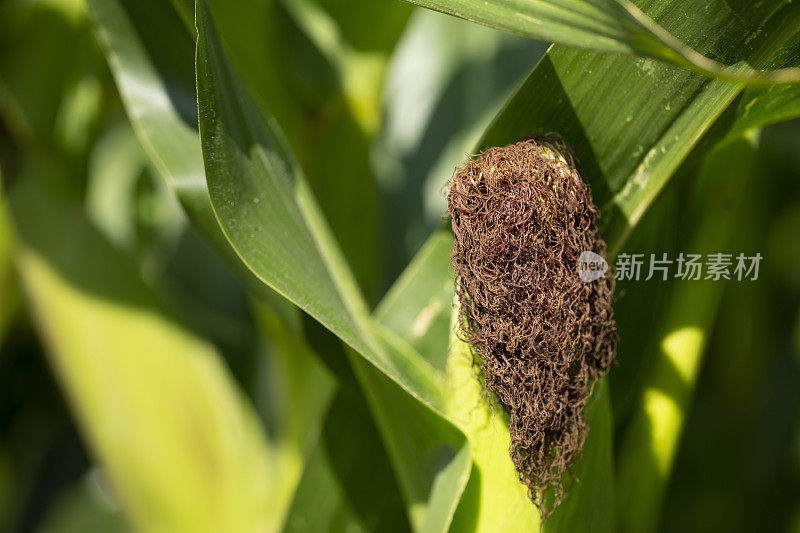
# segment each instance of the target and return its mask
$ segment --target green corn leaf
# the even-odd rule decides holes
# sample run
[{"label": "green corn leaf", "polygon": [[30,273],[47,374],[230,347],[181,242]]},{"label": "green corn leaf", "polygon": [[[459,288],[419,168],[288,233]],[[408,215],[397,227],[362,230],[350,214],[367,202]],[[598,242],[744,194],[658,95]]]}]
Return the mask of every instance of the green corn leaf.
[{"label": "green corn leaf", "polygon": [[[458,503],[466,485],[472,462],[472,451],[462,432],[411,396],[405,390],[360,357],[353,356],[351,360],[355,371],[368,398],[373,415],[381,431],[403,493],[413,531],[426,532],[448,532]],[[391,345],[394,339],[385,339],[386,344]]]},{"label": "green corn leaf", "polygon": [[2,183],[0,179],[0,346],[1,346],[8,327],[19,306],[19,298],[17,286],[12,270],[13,253],[11,220],[7,210],[5,199],[2,190]]},{"label": "green corn leaf", "polygon": [[744,91],[720,121],[730,123],[720,125],[727,130],[721,142],[725,143],[737,141],[748,131],[776,123],[800,117],[800,84],[790,84],[767,88],[751,88]]},{"label": "green corn leaf", "polygon": [[[181,94],[185,87],[181,81],[186,77],[175,74],[182,71],[180,64],[170,65],[165,63],[165,58],[152,53],[160,39],[181,37],[180,26],[174,14],[165,13],[160,18],[157,12],[136,10],[136,5],[108,4],[93,6],[100,33],[106,43],[106,50],[129,114],[144,145],[151,147],[151,156],[157,161],[163,157],[176,164],[161,165],[162,171],[169,177],[171,172],[193,176],[197,176],[197,169],[194,165],[194,148],[191,139],[183,133],[191,129],[191,123],[184,114],[180,113],[169,95],[175,92]],[[213,225],[208,224],[207,216],[210,212],[200,191],[194,187],[198,182],[192,180],[170,181],[189,212],[194,211],[194,220],[201,230],[208,227],[204,233],[219,245],[222,234],[215,234]],[[165,20],[173,20],[172,31],[150,32],[155,26],[165,24]],[[156,99],[137,98],[137,92],[144,87],[151,93],[161,95]],[[240,261],[225,240],[223,250],[227,247],[229,260]],[[166,109],[153,108],[153,103],[169,103]],[[425,493],[424,487],[414,491],[417,495]],[[177,141],[174,145],[166,141],[164,137]],[[176,154],[183,154],[176,161],[171,158]],[[449,514],[444,513],[445,521],[449,520]],[[160,135],[158,143],[153,138]],[[186,163],[185,168],[177,163]],[[456,487],[456,494],[461,490]],[[257,282],[262,287],[267,287]]]},{"label": "green corn leaf", "polygon": [[410,531],[410,526],[398,486],[379,434],[362,398],[339,393],[335,398],[325,419],[323,428],[298,488],[283,530],[288,533],[313,533],[321,531]]},{"label": "green corn leaf", "polygon": [[255,414],[229,375],[215,348],[171,320],[128,260],[116,253],[89,225],[78,209],[59,197],[55,187],[39,178],[40,171],[24,176],[10,198],[19,238],[15,260],[26,298],[49,353],[51,363],[91,450],[105,471],[133,526],[144,531],[238,531],[263,529],[269,524],[271,474],[265,439]]},{"label": "green corn leaf", "polygon": [[453,294],[453,281],[449,274],[450,256],[453,243],[452,232],[442,229],[431,235],[412,261],[384,297],[375,311],[375,316],[388,331],[408,343],[429,362],[444,371],[450,334]]},{"label": "green corn leaf", "polygon": [[268,530],[277,532],[286,524],[295,495],[320,433],[323,419],[333,400],[337,383],[306,343],[286,322],[281,315],[269,306],[257,301],[253,305],[261,334],[261,346],[265,356],[258,359],[257,390],[262,392],[253,399],[267,431],[267,446],[271,475],[269,489],[268,515],[270,519]]},{"label": "green corn leaf", "polygon": [[489,0],[405,0],[411,3],[499,29],[535,39],[588,50],[611,53],[640,55],[665,61],[722,80],[747,83],[784,82],[800,80],[800,70],[791,68],[765,73],[743,65],[725,65],[703,55],[681,41],[647,15],[635,4],[627,0]]},{"label": "green corn leaf", "polygon": [[188,8],[190,32],[183,21],[187,3],[182,0],[177,3],[177,11],[167,2],[120,0],[99,1],[87,0],[98,39],[105,53],[129,119],[139,141],[150,159],[176,195],[194,226],[245,282],[248,288],[274,308],[282,311],[283,318],[289,323],[297,322],[296,309],[285,305],[282,298],[260,282],[241,262],[220,229],[211,207],[206,184],[197,123],[195,76],[193,67],[194,41],[193,2]]},{"label": "green corn leaf", "polygon": [[[749,131],[776,123],[790,120],[800,117],[800,82],[780,85],[746,87],[732,103],[714,125],[701,144],[706,146],[701,151],[701,155],[711,147],[738,141]],[[795,33],[791,39],[774,54],[769,64],[779,66],[786,65],[795,66],[799,64],[795,51],[800,41],[800,33]]]},{"label": "green corn leaf", "polygon": [[397,351],[390,355],[378,340],[365,304],[344,260],[323,219],[303,175],[276,126],[253,100],[230,64],[212,25],[207,9],[201,1],[198,5],[198,36],[197,69],[200,125],[209,191],[213,208],[228,239],[245,264],[263,281],[321,322],[367,359],[418,398],[433,407],[441,407],[440,383],[425,361],[412,352]]},{"label": "green corn leaf", "polygon": [[[357,281],[370,302],[374,299],[377,269],[378,213],[375,204],[376,196],[369,161],[369,134],[380,117],[377,104],[386,57],[383,53],[362,53],[349,46],[337,23],[316,2],[267,0],[251,1],[214,0],[208,4],[232,63],[261,106],[280,125],[303,168],[324,215],[349,262]],[[408,5],[386,3],[384,17],[372,25],[376,27],[384,25],[392,11],[405,11]],[[365,7],[348,1],[350,9],[364,11]]]},{"label": "green corn leaf", "polygon": [[[765,87],[757,86],[746,88],[737,100],[735,109],[729,109],[722,121],[722,127],[726,132],[723,142],[738,141],[749,130],[800,117],[800,83],[793,83],[777,86],[769,86]],[[770,67],[796,67],[800,66],[797,55],[797,51],[800,46],[800,33],[795,33],[783,47],[775,53],[769,64]]]},{"label": "green corn leaf", "polygon": [[233,248],[258,277],[330,329],[358,354],[351,354],[351,364],[368,399],[403,490],[411,524],[416,531],[446,531],[469,472],[470,452],[463,435],[443,417],[442,377],[408,345],[386,337],[372,319],[349,270],[319,210],[302,173],[274,122],[264,113],[240,81],[220,43],[204,2],[197,2],[198,45],[197,50],[198,99],[200,111],[200,129],[210,196],[216,215]]},{"label": "green corn leaf", "polygon": [[[721,281],[675,281],[660,315],[660,324],[655,330],[649,352],[654,354],[649,374],[645,381],[643,391],[620,446],[618,472],[618,513],[620,531],[655,531],[661,502],[684,424],[687,417],[707,341],[714,322],[725,283]],[[752,172],[755,155],[755,139],[751,138],[729,144],[710,154],[698,180],[711,183],[697,221],[693,223],[685,252],[706,254],[725,250],[725,243],[731,242],[732,230],[745,185]]]},{"label": "green corn leaf", "polygon": [[189,33],[185,31],[178,13],[166,2],[139,2],[124,0],[101,1],[88,0],[99,39],[104,48],[132,125],[144,149],[175,192],[194,224],[222,250],[226,250],[225,241],[211,210],[205,184],[202,155],[196,126],[195,94],[193,85],[192,58],[194,44]]}]

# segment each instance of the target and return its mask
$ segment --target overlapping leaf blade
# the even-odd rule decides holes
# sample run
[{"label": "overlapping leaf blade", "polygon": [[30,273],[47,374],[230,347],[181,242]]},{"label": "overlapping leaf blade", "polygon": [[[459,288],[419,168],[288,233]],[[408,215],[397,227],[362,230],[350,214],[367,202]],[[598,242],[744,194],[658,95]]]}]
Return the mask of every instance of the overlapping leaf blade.
[{"label": "overlapping leaf blade", "polygon": [[584,49],[603,52],[633,54],[660,59],[717,78],[740,82],[759,81],[797,81],[800,77],[800,70],[788,69],[762,74],[746,66],[730,67],[710,59],[684,44],[628,0],[513,0],[509,1],[459,0],[406,0],[412,3],[499,29],[536,39]]},{"label": "overlapping leaf blade", "polygon": [[[16,259],[26,297],[47,348],[52,364],[90,447],[107,473],[132,525],[145,531],[207,531],[259,529],[268,525],[270,472],[264,435],[253,410],[233,381],[214,346],[192,334],[172,320],[126,258],[116,253],[84,219],[79,209],[60,198],[56,186],[30,174],[15,189],[11,201],[20,238]],[[44,210],[50,217],[36,216]]]},{"label": "overlapping leaf blade", "polygon": [[391,466],[377,430],[362,398],[340,393],[336,396],[326,417],[322,431],[299,486],[283,531],[290,533],[313,533],[317,531],[408,531],[410,526]]},{"label": "overlapping leaf blade", "polygon": [[275,124],[254,101],[232,67],[219,40],[204,2],[197,2],[198,45],[197,70],[201,136],[212,205],[228,240],[242,259],[258,277],[322,323],[357,352],[350,361],[370,402],[370,407],[381,430],[405,496],[412,525],[417,531],[443,531],[447,528],[466,479],[471,456],[463,435],[443,417],[442,381],[431,366],[407,345],[383,337],[369,314],[349,270],[318,209],[302,173]]},{"label": "overlapping leaf blade", "polygon": [[[620,446],[617,487],[620,495],[618,513],[621,531],[655,531],[663,496],[702,361],[706,343],[715,319],[725,284],[724,280],[682,281],[675,282],[660,315],[659,323],[652,336],[649,351],[653,353],[651,367],[640,398]],[[700,197],[698,215],[692,223],[685,253],[716,254],[732,241],[732,233],[746,183],[752,174],[755,155],[754,139],[741,139],[711,153],[698,179],[704,181],[705,197]]]},{"label": "overlapping leaf blade", "polygon": [[176,12],[168,2],[133,2],[125,0],[103,1],[88,0],[99,39],[104,47],[129,117],[139,139],[150,157],[175,191],[193,222],[208,234],[220,234],[210,209],[206,191],[201,150],[196,128],[196,116],[192,66],[193,42]]},{"label": "overlapping leaf blade", "polygon": [[377,339],[364,303],[344,260],[322,218],[301,171],[275,124],[252,99],[230,64],[218,39],[204,4],[198,5],[198,38],[197,69],[201,132],[209,190],[213,207],[225,234],[240,257],[261,280],[285,296],[318,320],[411,393],[432,406],[441,406],[440,390],[434,375],[423,361],[407,353],[390,354]]},{"label": "overlapping leaf blade", "polygon": [[0,307],[0,344],[1,346],[8,326],[18,307],[18,299],[16,283],[12,271],[12,231],[10,217],[7,212],[4,196],[0,190],[0,299],[2,303]]}]

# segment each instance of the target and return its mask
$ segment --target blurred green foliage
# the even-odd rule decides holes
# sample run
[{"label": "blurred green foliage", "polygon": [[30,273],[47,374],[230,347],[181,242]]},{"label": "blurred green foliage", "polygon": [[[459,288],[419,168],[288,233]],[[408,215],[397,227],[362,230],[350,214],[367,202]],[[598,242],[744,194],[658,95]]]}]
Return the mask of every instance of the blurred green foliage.
[{"label": "blurred green foliage", "polygon": [[[201,169],[194,87],[194,8],[191,2],[122,2],[143,43],[160,43],[146,51],[187,134],[187,166],[159,165],[152,146],[143,145],[143,116],[132,116],[96,36],[97,18],[81,0],[1,0],[0,5],[0,455],[0,532],[159,530],[137,496],[167,479],[189,487],[170,503],[155,502],[167,531],[179,523],[210,529],[225,511],[254,523],[288,531],[406,531],[426,520],[426,483],[464,452],[435,417],[310,318],[280,297],[255,292],[198,220],[178,185],[164,179],[172,168]],[[546,50],[546,45],[396,2],[365,0],[208,1],[232,64],[258,103],[283,130],[369,308],[376,307],[381,337],[422,356],[443,375],[454,376],[447,352],[451,327],[445,261],[450,235],[440,230],[444,185],[453,167],[472,149]],[[706,350],[698,352],[696,383],[685,392],[686,415],[671,473],[659,479],[664,495],[652,509],[662,531],[800,531],[800,121],[764,127],[749,165],[721,171],[702,154],[682,162],[623,248],[640,253],[682,251],[705,228],[724,223],[729,243],[705,240],[712,249],[765,256],[758,282],[728,282],[703,298]],[[675,283],[619,283],[616,306],[621,332],[620,363],[604,386],[608,436],[613,412],[615,464],[624,465],[625,438],[649,383],[665,322],[685,318]],[[598,87],[586,87],[585,101],[563,102],[575,115],[540,111],[582,83],[586,70],[558,70],[579,61],[600,71],[640,59],[609,59],[558,48],[543,62],[488,138],[502,139],[517,127],[574,128],[575,143],[586,151],[608,132],[592,99]],[[736,141],[749,129],[797,115],[797,85],[747,89],[730,104],[705,139]],[[476,431],[466,431],[476,462],[453,517],[453,530],[492,529],[497,504],[478,513],[481,486],[508,489],[506,472],[497,480],[478,471],[503,453],[503,443]],[[176,438],[194,444],[175,450],[124,431],[124,421],[142,417],[141,428],[188,405],[217,412],[217,418],[201,416]],[[675,68],[633,62],[636,77],[655,73],[654,90],[673,85],[685,103],[708,87],[695,77],[697,91],[686,91]],[[121,380],[78,385],[90,372],[70,378],[68,353],[79,353],[87,365],[109,365]],[[92,414],[126,404],[131,410],[119,409],[123,432],[110,441]],[[465,386],[448,412],[480,427],[485,411],[463,409],[476,393]],[[632,166],[609,150],[584,161],[595,179],[602,171]],[[714,28],[735,36],[746,23],[723,1]],[[735,213],[719,199],[737,169],[745,190]],[[142,456],[131,451],[133,476],[123,479],[109,464],[140,441]],[[772,60],[772,67],[796,66],[797,35]],[[612,512],[607,488],[594,484],[578,490]],[[654,2],[638,2],[663,24],[678,16]],[[552,526],[568,528],[582,511],[569,509],[575,496]],[[214,367],[210,382],[191,382],[194,365]],[[225,500],[250,482],[257,500]],[[611,459],[611,437],[588,450]],[[733,61],[737,52],[711,42],[711,52]],[[404,416],[416,423],[406,434],[391,424]],[[135,382],[137,372],[163,378],[162,384]],[[199,446],[218,435],[231,439],[209,449]],[[153,416],[138,410],[141,398],[152,401]],[[678,35],[700,48],[709,38]],[[218,493],[203,494],[205,474]],[[595,187],[595,194],[607,200],[616,192]],[[636,136],[620,121],[619,136]],[[408,270],[404,268],[433,233]],[[163,412],[157,400],[173,399]],[[422,460],[406,450],[425,450]],[[632,172],[617,172],[620,183]]]}]

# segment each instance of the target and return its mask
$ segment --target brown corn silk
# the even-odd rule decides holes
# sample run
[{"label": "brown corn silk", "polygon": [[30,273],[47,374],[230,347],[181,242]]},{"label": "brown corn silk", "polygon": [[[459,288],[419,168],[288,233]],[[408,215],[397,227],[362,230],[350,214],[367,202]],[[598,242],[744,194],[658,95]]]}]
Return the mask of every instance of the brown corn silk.
[{"label": "brown corn silk", "polygon": [[488,148],[456,170],[449,187],[448,210],[455,238],[452,261],[456,274],[456,290],[460,303],[459,336],[471,346],[474,363],[480,368],[484,384],[509,414],[510,455],[544,521],[564,498],[572,478],[568,470],[580,457],[588,429],[583,412],[596,380],[607,371],[615,359],[617,336],[612,306],[613,281],[609,274],[593,282],[581,281],[576,265],[582,251],[592,251],[605,258],[605,245],[595,224],[597,214],[588,185],[582,179],[574,151],[562,138],[548,134],[506,146]]}]

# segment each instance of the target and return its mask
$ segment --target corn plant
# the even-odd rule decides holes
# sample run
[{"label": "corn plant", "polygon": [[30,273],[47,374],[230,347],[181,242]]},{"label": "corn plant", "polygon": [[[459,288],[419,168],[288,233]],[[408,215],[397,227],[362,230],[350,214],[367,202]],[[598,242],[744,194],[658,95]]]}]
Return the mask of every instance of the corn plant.
[{"label": "corn plant", "polygon": [[[90,523],[99,530],[200,531],[651,531],[659,528],[670,476],[725,288],[725,280],[674,280],[661,284],[611,283],[592,293],[595,314],[580,317],[582,326],[605,336],[574,363],[594,366],[559,399],[569,412],[559,441],[538,390],[495,373],[486,347],[504,337],[479,332],[478,294],[467,289],[474,263],[458,262],[459,242],[467,254],[481,243],[460,240],[450,187],[489,180],[497,158],[552,133],[541,152],[569,160],[577,212],[594,224],[582,246],[609,262],[638,250],[708,254],[729,250],[737,241],[736,222],[748,214],[747,196],[758,179],[762,127],[800,117],[800,5],[787,0],[765,0],[759,3],[688,0],[412,0],[418,7],[396,1],[278,0],[68,0],[1,3],[13,48],[3,52],[0,103],[7,145],[0,219],[0,337],[28,315],[106,495],[118,505]],[[514,324],[558,329],[560,300],[536,307],[540,292],[529,292],[525,305],[503,315]],[[545,468],[518,447],[534,438],[519,432],[535,423]],[[538,209],[564,220],[548,188]],[[553,260],[558,241],[542,248],[531,265]],[[549,362],[572,352],[560,345],[543,356]],[[558,263],[565,276],[576,274],[574,259]],[[0,506],[0,518],[20,527],[20,519]]]}]

